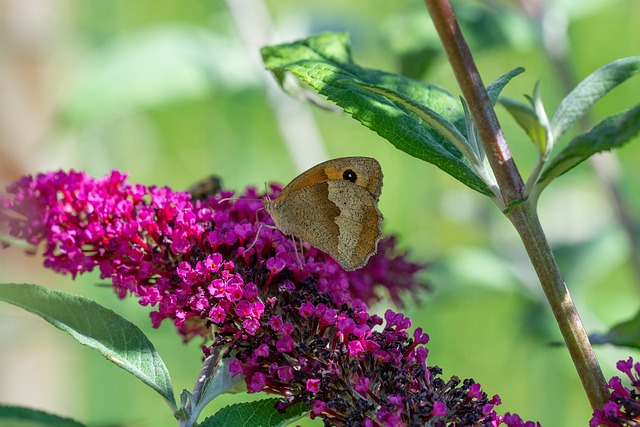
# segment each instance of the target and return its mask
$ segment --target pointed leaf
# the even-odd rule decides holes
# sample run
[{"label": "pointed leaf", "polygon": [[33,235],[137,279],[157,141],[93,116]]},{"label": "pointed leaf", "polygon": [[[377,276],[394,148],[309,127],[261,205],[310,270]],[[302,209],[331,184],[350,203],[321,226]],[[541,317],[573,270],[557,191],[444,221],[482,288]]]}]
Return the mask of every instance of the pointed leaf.
[{"label": "pointed leaf", "polygon": [[495,105],[498,99],[500,94],[505,86],[509,83],[511,79],[524,72],[526,70],[522,67],[518,67],[500,77],[490,84],[487,88],[487,92],[492,105]]},{"label": "pointed leaf", "polygon": [[358,84],[365,84],[399,92],[407,98],[430,108],[455,125],[461,133],[465,132],[463,111],[457,99],[439,87],[381,71],[362,68],[352,62],[347,35],[326,33],[292,43],[262,48],[262,55],[267,69],[271,70],[280,84],[284,83],[286,72],[292,74],[342,108],[354,118],[386,139],[402,151],[433,164],[471,188],[483,194],[493,195],[482,179],[477,175],[459,150],[434,129],[424,124],[422,120],[406,108],[393,102],[381,95],[373,93]]},{"label": "pointed leaf", "polygon": [[[465,120],[464,120],[466,127],[467,143],[473,152],[477,154],[478,162],[483,165],[483,171],[487,171],[488,167],[486,163],[486,156],[481,142],[477,133],[477,129],[473,121],[468,105],[463,97],[461,95],[460,100],[463,107]],[[492,183],[491,187],[497,190],[496,195],[500,193],[497,189],[497,184],[495,180],[489,179],[484,182],[491,181]],[[487,175],[492,177],[492,174]]]},{"label": "pointed leaf", "polygon": [[607,118],[597,125],[589,132],[575,137],[547,166],[542,173],[534,190],[538,195],[550,181],[571,169],[597,152],[620,147],[634,137],[640,130],[640,105],[626,111]]},{"label": "pointed leaf", "polygon": [[[221,358],[206,359],[204,366],[199,375],[199,381],[203,381],[202,385],[199,383],[194,390],[193,396],[195,405],[191,410],[189,421],[194,426],[205,406],[219,395],[227,392],[232,392],[237,388],[246,390],[244,383],[244,376],[240,374],[234,375],[229,371],[229,364],[233,360],[231,357]],[[212,362],[209,367],[208,362]]]},{"label": "pointed leaf", "polygon": [[71,419],[58,416],[41,411],[23,407],[7,406],[0,406],[0,424],[4,427],[83,427],[84,424]]},{"label": "pointed leaf", "polygon": [[552,137],[551,133],[549,120],[540,95],[541,81],[538,81],[535,86],[533,96],[532,98],[528,96],[527,97],[534,109],[538,122],[542,129],[540,131],[545,133],[537,139],[540,144],[539,148],[542,156],[542,160],[546,162],[555,144],[555,142]]},{"label": "pointed leaf", "polygon": [[574,123],[575,123],[590,109],[593,104],[614,88],[629,78],[640,72],[640,56],[624,58],[612,62],[602,67],[591,74],[580,83],[563,100],[556,111],[551,121],[551,128],[554,141],[558,141]]},{"label": "pointed leaf", "polygon": [[509,98],[501,98],[500,102],[512,116],[529,137],[538,149],[540,153],[544,153],[546,148],[547,138],[546,140],[547,133],[545,129],[534,109],[528,105]]},{"label": "pointed leaf", "polygon": [[309,408],[302,403],[298,403],[287,408],[286,413],[281,413],[274,406],[280,399],[265,399],[263,400],[236,404],[223,408],[214,415],[204,420],[199,427],[217,427],[221,426],[230,427],[284,427],[302,418],[309,413]]},{"label": "pointed leaf", "polygon": [[[233,359],[229,357],[222,359],[215,369],[212,376],[207,384],[204,390],[199,404],[205,404],[211,401],[217,396],[235,388],[240,383],[244,383],[244,376],[240,374],[235,375],[230,372],[229,365]],[[241,386],[239,390],[243,390]]]},{"label": "pointed leaf", "polygon": [[176,408],[171,381],[165,365],[151,343],[139,328],[119,315],[89,299],[36,285],[22,284],[0,284],[0,299],[34,313],[61,330],[67,332],[82,344],[100,351],[106,359],[133,374],[160,394],[170,405],[174,412]]}]

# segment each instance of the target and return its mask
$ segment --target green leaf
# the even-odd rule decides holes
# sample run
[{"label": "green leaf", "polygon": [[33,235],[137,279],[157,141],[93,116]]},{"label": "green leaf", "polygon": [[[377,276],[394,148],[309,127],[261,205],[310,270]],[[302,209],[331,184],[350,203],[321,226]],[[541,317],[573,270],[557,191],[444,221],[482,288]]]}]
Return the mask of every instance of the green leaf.
[{"label": "green leaf", "polygon": [[575,123],[590,109],[593,104],[614,88],[629,78],[640,72],[640,56],[624,58],[612,62],[602,67],[591,74],[576,86],[563,100],[556,111],[551,121],[552,136],[554,141],[558,141],[574,123]]},{"label": "green leaf", "polygon": [[608,117],[596,126],[589,132],[575,137],[547,166],[542,173],[533,191],[538,194],[548,185],[550,181],[571,169],[597,152],[620,147],[634,137],[640,130],[640,104],[630,110]]},{"label": "green leaf", "polygon": [[487,92],[492,105],[495,105],[498,99],[500,94],[505,86],[515,77],[526,70],[522,67],[518,67],[500,77],[490,84],[487,88]]},{"label": "green leaf", "polygon": [[257,401],[241,403],[228,406],[223,408],[214,415],[204,420],[199,427],[284,427],[306,416],[309,412],[309,408],[301,403],[294,404],[288,408],[285,413],[279,412],[274,406],[280,399],[266,399]]},{"label": "green leaf", "polygon": [[172,384],[166,367],[151,343],[139,328],[119,315],[89,299],[36,285],[22,284],[0,284],[0,299],[38,315],[51,324],[73,336],[78,342],[101,352],[106,359],[136,376],[160,394],[170,405],[174,412],[176,408]]},{"label": "green leaf", "polygon": [[493,176],[484,160],[485,158],[483,149],[478,143],[476,136],[477,133],[474,127],[465,102],[463,98],[460,99],[463,106],[465,115],[466,132],[469,137],[469,140],[456,128],[454,124],[430,108],[396,91],[376,86],[359,83],[355,83],[360,86],[373,92],[384,96],[388,99],[413,113],[444,137],[463,153],[465,157],[469,160],[474,170],[489,187],[497,189],[495,195],[499,192],[497,184],[494,180]]},{"label": "green leaf", "polygon": [[84,424],[71,419],[58,416],[41,411],[23,407],[7,406],[0,406],[0,424],[4,427],[83,427]]},{"label": "green leaf", "polygon": [[475,153],[469,152],[466,138],[452,123],[432,109],[397,91],[378,86],[355,82],[355,84],[373,92],[381,95],[395,103],[399,104],[416,115],[431,127],[455,145],[468,159],[473,160]]},{"label": "green leaf", "polygon": [[620,323],[612,327],[610,331],[604,335],[595,335],[591,337],[591,341],[595,344],[603,344],[607,343],[619,346],[631,347],[638,349],[640,348],[640,311],[634,318]]},{"label": "green leaf", "polygon": [[423,122],[418,116],[405,107],[362,87],[363,84],[401,93],[405,99],[428,107],[456,126],[461,133],[465,134],[464,116],[461,106],[457,99],[443,89],[431,84],[421,82],[385,72],[362,68],[354,64],[351,58],[348,36],[344,34],[325,33],[292,43],[265,47],[261,52],[267,69],[271,70],[280,84],[284,84],[286,73],[291,73],[322,95],[342,108],[355,119],[374,131],[404,152],[433,164],[471,188],[485,195],[493,196],[492,192],[459,151],[437,131]]},{"label": "green leaf", "polygon": [[229,357],[220,357],[223,352],[221,348],[215,358],[212,354],[206,359],[198,376],[198,381],[193,393],[182,392],[187,395],[183,397],[183,401],[191,399],[191,403],[189,406],[189,424],[194,425],[207,404],[223,393],[232,393],[237,390],[246,391],[246,387],[244,381],[244,376],[241,374],[234,375],[229,371],[229,366],[233,358]]},{"label": "green leaf", "polygon": [[500,102],[506,109],[524,131],[541,153],[545,153],[547,138],[547,133],[545,128],[534,109],[528,105],[509,98],[501,98]]}]

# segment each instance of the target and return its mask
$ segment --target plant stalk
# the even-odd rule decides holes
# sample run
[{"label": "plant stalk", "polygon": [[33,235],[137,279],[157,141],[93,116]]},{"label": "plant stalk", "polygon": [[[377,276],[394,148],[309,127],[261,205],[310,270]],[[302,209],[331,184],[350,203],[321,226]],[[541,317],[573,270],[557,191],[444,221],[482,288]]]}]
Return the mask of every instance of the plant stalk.
[{"label": "plant stalk", "polygon": [[504,206],[509,206],[510,201],[521,200],[524,184],[513,159],[481,78],[467,44],[457,23],[454,13],[448,0],[424,0],[439,36],[464,97],[466,101],[475,124],[488,160],[502,194]]},{"label": "plant stalk", "polygon": [[496,178],[506,208],[504,212],[519,233],[536,272],[583,385],[592,408],[602,408],[609,398],[604,378],[583,325],[549,246],[535,210],[535,204],[523,197],[524,183],[513,160],[512,156],[469,49],[458,25],[452,8],[448,0],[425,0],[426,5],[444,47],[453,70],[476,126],[490,165]]},{"label": "plant stalk", "polygon": [[604,377],[582,322],[549,246],[534,206],[530,203],[525,202],[514,206],[506,214],[518,232],[523,242],[529,257],[536,272],[565,342],[592,408],[602,408],[607,401],[609,395]]}]

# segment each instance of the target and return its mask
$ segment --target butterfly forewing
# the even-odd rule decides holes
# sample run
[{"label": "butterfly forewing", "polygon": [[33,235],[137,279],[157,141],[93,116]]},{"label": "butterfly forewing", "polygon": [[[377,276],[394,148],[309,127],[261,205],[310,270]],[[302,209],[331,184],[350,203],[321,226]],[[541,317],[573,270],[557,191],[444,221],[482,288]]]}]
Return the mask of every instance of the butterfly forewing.
[{"label": "butterfly forewing", "polygon": [[382,172],[379,164],[375,159],[364,157],[347,157],[328,161],[315,166],[297,177],[283,189],[275,201],[265,199],[265,207],[272,217],[277,228],[285,234],[296,236],[330,255],[346,270],[352,270],[364,266],[371,255],[375,253],[381,234],[382,216],[377,207],[382,185]]}]

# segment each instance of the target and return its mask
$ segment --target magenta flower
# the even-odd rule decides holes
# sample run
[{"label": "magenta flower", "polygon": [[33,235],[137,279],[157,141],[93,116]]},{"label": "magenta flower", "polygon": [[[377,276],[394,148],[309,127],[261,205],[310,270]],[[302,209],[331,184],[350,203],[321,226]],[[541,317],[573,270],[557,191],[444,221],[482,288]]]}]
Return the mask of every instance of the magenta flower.
[{"label": "magenta flower", "polygon": [[435,403],[434,401],[432,415],[441,417],[445,417],[447,409],[445,403],[436,401]]},{"label": "magenta flower", "polygon": [[[156,328],[163,319],[172,319],[185,339],[208,334],[205,319],[209,316],[221,319],[227,316],[211,301],[228,300],[233,310],[244,309],[259,296],[254,280],[261,279],[263,289],[282,278],[283,269],[292,273],[291,279],[299,283],[311,279],[317,283],[320,291],[332,295],[334,304],[345,304],[357,299],[369,303],[376,299],[374,284],[387,286],[391,294],[397,296],[401,290],[414,290],[422,286],[415,273],[425,266],[407,262],[404,257],[394,254],[393,240],[385,240],[367,267],[347,274],[331,258],[307,245],[301,263],[297,262],[292,240],[273,229],[262,227],[256,241],[256,236],[261,223],[272,224],[271,219],[262,208],[261,196],[251,189],[234,201],[218,201],[233,195],[228,192],[192,203],[189,193],[126,183],[126,176],[116,171],[101,179],[93,179],[80,172],[40,174],[36,177],[25,177],[8,188],[9,196],[1,200],[0,220],[7,224],[9,233],[35,246],[44,243],[45,266],[61,273],[69,273],[73,276],[99,268],[102,279],[110,279],[118,295],[123,298],[129,293],[137,296],[141,304],[157,307],[151,316]],[[260,275],[249,280],[238,273],[248,268],[250,273]],[[244,321],[256,313],[246,312]],[[253,294],[244,295],[248,287]]]},{"label": "magenta flower", "polygon": [[318,393],[320,389],[320,380],[318,379],[308,379],[306,382],[306,389],[311,393]]},{"label": "magenta flower", "polygon": [[629,359],[617,362],[616,366],[619,371],[627,376],[631,384],[630,389],[624,386],[621,379],[616,376],[612,377],[607,386],[611,391],[609,402],[606,403],[603,408],[595,410],[589,424],[592,427],[596,427],[601,425],[615,427],[629,427],[638,425],[640,417],[640,363],[633,363],[633,359],[630,356]]},{"label": "magenta flower", "polygon": [[[154,326],[169,318],[185,341],[199,335],[210,340],[204,350],[225,349],[236,356],[229,368],[233,374],[243,374],[249,392],[265,391],[282,396],[279,410],[301,401],[329,425],[402,426],[423,425],[438,416],[437,425],[510,426],[534,426],[510,415],[498,416],[493,408],[500,403],[497,395],[490,399],[473,380],[442,380],[440,368],[427,366],[427,335],[419,328],[410,334],[411,320],[389,309],[383,318],[367,313],[367,304],[378,298],[374,286],[383,285],[397,302],[401,291],[411,291],[423,286],[416,275],[425,265],[411,263],[395,251],[394,238],[381,240],[378,252],[363,269],[347,273],[327,255],[305,244],[303,253],[296,254],[291,238],[260,224],[274,224],[262,207],[261,195],[251,188],[234,201],[230,191],[192,202],[190,194],[126,183],[126,176],[118,172],[97,180],[73,171],[26,177],[8,188],[8,196],[0,199],[0,221],[7,225],[9,234],[37,246],[42,244],[45,267],[74,276],[98,268],[102,279],[110,280],[119,297],[134,294],[142,305],[152,305],[151,319]],[[275,198],[280,188],[274,186],[270,198]]]}]

